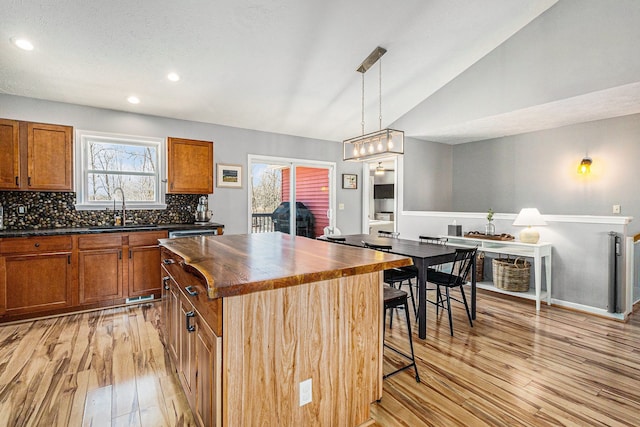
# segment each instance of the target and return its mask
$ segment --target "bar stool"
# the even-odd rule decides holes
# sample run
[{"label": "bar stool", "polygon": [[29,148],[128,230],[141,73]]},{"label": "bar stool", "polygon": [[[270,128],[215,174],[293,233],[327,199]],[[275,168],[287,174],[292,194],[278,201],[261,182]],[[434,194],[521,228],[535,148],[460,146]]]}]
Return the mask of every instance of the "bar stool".
[{"label": "bar stool", "polygon": [[408,307],[408,296],[407,292],[388,286],[384,286],[383,292],[385,318],[388,310],[391,309],[390,329],[393,313],[393,309],[403,307],[405,312],[407,327],[407,331],[411,353],[410,355],[388,344],[384,338],[386,334],[386,320],[383,324],[383,334],[384,346],[410,361],[410,363],[399,368],[383,376],[383,379],[409,368],[414,367],[416,382],[420,383],[420,379],[415,359],[412,338],[409,310]]},{"label": "bar stool", "polygon": [[[414,367],[416,382],[420,382],[420,380],[415,360],[412,337],[408,304],[408,293],[390,286],[383,286],[384,314],[385,320],[387,311],[391,309],[390,320],[390,328],[392,327],[393,313],[393,309],[400,308],[404,308],[407,326],[407,332],[411,354],[410,355],[405,352],[394,347],[388,344],[384,338],[386,331],[386,320],[383,324],[383,335],[384,347],[388,348],[411,362],[408,364],[397,369],[390,373],[383,376],[383,379],[409,368]],[[382,245],[363,242],[364,246],[367,248],[388,252],[393,247],[390,245]]]}]

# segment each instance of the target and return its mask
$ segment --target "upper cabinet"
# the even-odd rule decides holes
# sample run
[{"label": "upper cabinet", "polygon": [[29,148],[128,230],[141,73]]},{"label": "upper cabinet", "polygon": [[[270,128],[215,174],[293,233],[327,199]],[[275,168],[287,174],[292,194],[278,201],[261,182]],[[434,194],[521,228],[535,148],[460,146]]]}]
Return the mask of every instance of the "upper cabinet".
[{"label": "upper cabinet", "polygon": [[12,120],[0,119],[0,189],[9,190],[58,191],[73,191],[73,183],[72,146],[73,140],[73,128],[69,126],[26,122]]},{"label": "upper cabinet", "polygon": [[214,154],[212,141],[202,141],[168,137],[168,187],[167,192],[173,194],[208,194],[213,193],[213,156]]}]

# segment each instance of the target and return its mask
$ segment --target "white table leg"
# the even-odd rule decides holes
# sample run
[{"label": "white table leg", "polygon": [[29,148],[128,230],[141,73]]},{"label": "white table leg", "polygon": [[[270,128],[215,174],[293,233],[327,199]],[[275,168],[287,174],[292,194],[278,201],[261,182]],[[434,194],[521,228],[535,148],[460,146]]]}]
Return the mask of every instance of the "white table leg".
[{"label": "white table leg", "polygon": [[534,275],[535,287],[536,307],[536,311],[540,311],[541,303],[541,257],[537,254],[534,259]]}]

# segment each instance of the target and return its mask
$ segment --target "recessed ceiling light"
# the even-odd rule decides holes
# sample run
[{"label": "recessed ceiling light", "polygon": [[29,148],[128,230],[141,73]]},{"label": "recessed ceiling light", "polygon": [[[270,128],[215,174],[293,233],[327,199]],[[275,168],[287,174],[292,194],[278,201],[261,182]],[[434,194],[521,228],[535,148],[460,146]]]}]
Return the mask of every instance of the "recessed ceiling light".
[{"label": "recessed ceiling light", "polygon": [[180,77],[177,73],[173,72],[172,72],[167,75],[168,80],[173,81],[171,82],[176,82],[180,80]]},{"label": "recessed ceiling light", "polygon": [[21,38],[13,38],[12,37],[11,42],[21,49],[28,51],[30,51],[34,49],[34,48],[33,44],[29,41],[25,39]]},{"label": "recessed ceiling light", "polygon": [[127,99],[128,102],[132,104],[138,104],[140,103],[140,99],[138,97],[134,96],[129,96]]}]

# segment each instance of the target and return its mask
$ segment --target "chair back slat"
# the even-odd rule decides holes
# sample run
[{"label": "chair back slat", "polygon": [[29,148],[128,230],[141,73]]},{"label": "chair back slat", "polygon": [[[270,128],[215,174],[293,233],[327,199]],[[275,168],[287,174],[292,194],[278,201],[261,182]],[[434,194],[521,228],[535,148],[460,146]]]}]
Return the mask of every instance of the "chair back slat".
[{"label": "chair back slat", "polygon": [[450,285],[460,285],[464,283],[467,276],[471,268],[473,260],[477,250],[477,248],[472,248],[470,249],[456,249],[455,258],[452,268],[452,272],[450,276]]}]

